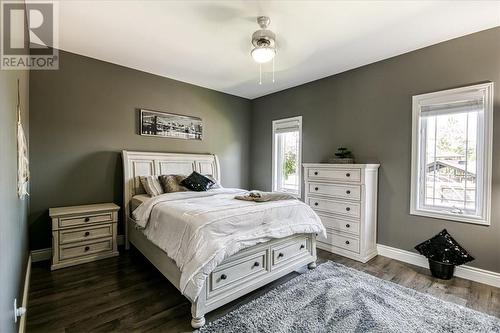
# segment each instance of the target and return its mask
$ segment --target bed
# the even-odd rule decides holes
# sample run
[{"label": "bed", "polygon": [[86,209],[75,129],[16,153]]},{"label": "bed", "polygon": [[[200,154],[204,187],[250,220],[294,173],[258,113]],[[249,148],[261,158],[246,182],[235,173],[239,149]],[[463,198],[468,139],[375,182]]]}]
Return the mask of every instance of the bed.
[{"label": "bed", "polygon": [[[305,228],[306,232],[297,233],[297,229],[290,231],[289,235],[280,238],[270,237],[228,255],[218,261],[211,257],[212,268],[198,271],[197,280],[186,282],[185,275],[186,267],[167,255],[168,249],[155,243],[152,238],[141,225],[136,213],[132,214],[131,206],[144,208],[145,204],[141,205],[145,200],[144,191],[139,180],[140,176],[171,174],[189,174],[193,171],[210,175],[220,182],[220,168],[217,156],[210,154],[190,154],[123,151],[124,182],[125,246],[128,250],[131,244],[136,248],[178,289],[191,301],[192,328],[199,328],[205,324],[205,314],[291,272],[301,269],[306,266],[310,269],[316,268],[316,234],[320,231],[317,226]],[[198,196],[212,196],[224,204],[232,194],[231,190],[220,190]],[[177,194],[186,197],[193,201],[202,201],[196,194]],[[174,229],[173,221],[161,221],[161,224]],[[283,210],[283,202],[270,207]],[[168,207],[169,202],[163,202],[157,207]],[[182,200],[172,201],[179,205]],[[239,211],[245,211],[245,205]],[[197,283],[197,288],[191,287]]]}]

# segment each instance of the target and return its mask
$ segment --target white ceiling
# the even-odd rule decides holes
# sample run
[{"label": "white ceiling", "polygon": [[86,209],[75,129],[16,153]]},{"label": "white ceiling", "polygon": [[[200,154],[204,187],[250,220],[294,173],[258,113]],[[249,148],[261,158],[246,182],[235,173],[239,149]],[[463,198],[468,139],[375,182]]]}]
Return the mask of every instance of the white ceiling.
[{"label": "white ceiling", "polygon": [[[495,1],[131,1],[60,1],[59,48],[68,51],[243,97],[254,98],[447,40],[500,25],[500,1]],[[265,74],[263,85],[258,84],[258,65],[250,58],[251,34],[259,28],[255,20],[258,15],[271,16],[271,28],[277,35],[278,53],[276,59],[276,83],[272,83],[269,74]],[[271,72],[270,64],[264,66],[264,72]]]}]

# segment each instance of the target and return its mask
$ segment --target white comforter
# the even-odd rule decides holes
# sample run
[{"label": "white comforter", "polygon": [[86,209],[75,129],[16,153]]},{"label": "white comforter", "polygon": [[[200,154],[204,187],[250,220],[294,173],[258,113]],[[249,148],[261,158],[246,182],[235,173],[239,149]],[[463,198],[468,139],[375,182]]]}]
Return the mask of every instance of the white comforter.
[{"label": "white comforter", "polygon": [[165,194],[153,198],[140,205],[133,213],[138,226],[151,241],[167,253],[176,263],[181,272],[180,291],[193,302],[201,291],[206,277],[226,258],[243,249],[274,238],[280,238],[300,233],[326,233],[318,215],[308,206],[299,200],[286,200],[260,203],[236,200],[233,196],[247,192],[242,190],[225,188],[201,192],[181,192]]}]

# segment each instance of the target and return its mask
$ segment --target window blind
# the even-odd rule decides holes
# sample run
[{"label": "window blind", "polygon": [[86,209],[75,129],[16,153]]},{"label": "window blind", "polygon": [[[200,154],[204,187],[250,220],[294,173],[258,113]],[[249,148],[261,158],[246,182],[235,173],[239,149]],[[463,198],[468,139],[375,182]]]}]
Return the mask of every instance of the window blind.
[{"label": "window blind", "polygon": [[421,115],[423,117],[427,117],[439,115],[450,114],[455,114],[473,112],[478,112],[484,109],[484,98],[476,98],[469,100],[459,101],[448,103],[433,104],[427,105],[422,105],[420,109]]},{"label": "window blind", "polygon": [[297,119],[291,119],[286,121],[276,122],[274,125],[274,132],[277,133],[283,133],[294,132],[299,131],[300,127],[300,121]]}]

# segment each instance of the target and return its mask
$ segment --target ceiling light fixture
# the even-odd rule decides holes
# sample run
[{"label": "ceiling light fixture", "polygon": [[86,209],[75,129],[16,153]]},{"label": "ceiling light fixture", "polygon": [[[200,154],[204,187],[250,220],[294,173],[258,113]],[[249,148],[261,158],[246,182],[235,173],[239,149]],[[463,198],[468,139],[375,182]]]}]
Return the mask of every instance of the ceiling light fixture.
[{"label": "ceiling light fixture", "polygon": [[266,16],[260,16],[256,19],[261,29],[254,32],[252,36],[252,44],[254,47],[251,52],[251,55],[255,62],[259,63],[259,84],[262,84],[262,64],[268,62],[272,60],[272,82],[274,82],[274,60],[276,53],[276,35],[271,31],[267,29],[270,23],[270,18]]}]

